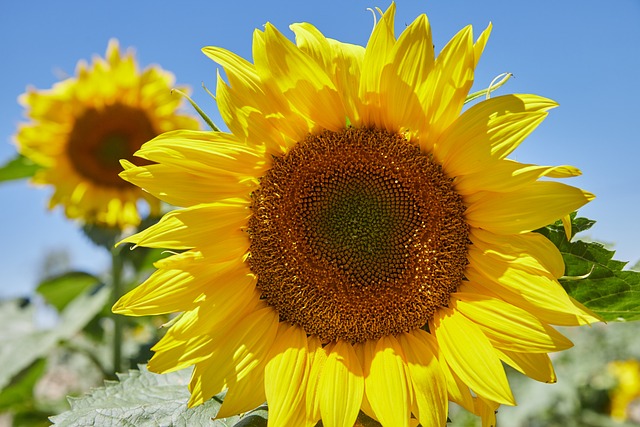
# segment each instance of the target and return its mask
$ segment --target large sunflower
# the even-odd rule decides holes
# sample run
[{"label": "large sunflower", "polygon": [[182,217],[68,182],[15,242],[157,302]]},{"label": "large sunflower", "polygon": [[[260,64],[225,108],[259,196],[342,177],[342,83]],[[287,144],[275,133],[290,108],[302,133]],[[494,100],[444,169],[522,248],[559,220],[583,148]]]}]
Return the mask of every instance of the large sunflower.
[{"label": "large sunflower", "polygon": [[111,40],[108,45],[105,58],[95,58],[91,66],[81,60],[77,66],[76,75],[57,83],[49,90],[28,89],[18,100],[24,105],[29,122],[21,124],[16,136],[17,149],[24,155],[43,167],[34,177],[33,182],[54,186],[54,193],[49,201],[50,208],[63,205],[67,216],[88,223],[117,227],[139,224],[140,219],[136,202],[143,197],[154,211],[158,211],[159,201],[119,178],[118,173],[123,170],[118,161],[123,158],[133,159],[133,154],[143,143],[164,132],[176,129],[198,129],[198,122],[192,117],[178,113],[181,97],[170,94],[174,79],[172,74],[153,65],[140,72],[131,50],[121,56],[117,40]]},{"label": "large sunflower", "polygon": [[490,27],[474,42],[471,27],[463,28],[435,58],[428,19],[421,15],[395,39],[393,4],[380,18],[365,48],[328,39],[309,23],[291,25],[297,41],[294,45],[270,24],[253,35],[253,64],[222,48],[206,47],[204,53],[223,67],[229,83],[218,79],[216,100],[230,133],[177,131],[166,133],[145,144],[137,155],[156,164],[137,167],[125,161],[122,177],[164,200],[186,208],[168,213],[158,224],[125,240],[136,245],[182,250],[158,263],[156,273],[114,305],[114,312],[131,315],[183,312],[155,347],[149,368],[160,374],[194,365],[189,406],[197,405],[228,388],[218,418],[240,413],[268,401],[270,426],[314,425],[321,418],[325,426],[353,426],[360,409],[386,426],[408,426],[413,416],[424,426],[445,426],[449,400],[483,417],[486,426],[493,424],[498,404],[515,405],[502,362],[539,381],[554,382],[555,376],[547,353],[571,347],[571,343],[549,325],[580,325],[598,320],[567,295],[557,280],[564,272],[562,256],[549,240],[532,231],[559,219],[593,199],[591,193],[540,177],[563,178],[580,174],[571,166],[546,167],[519,163],[506,158],[557,104],[535,95],[511,95],[488,99],[460,114]]}]

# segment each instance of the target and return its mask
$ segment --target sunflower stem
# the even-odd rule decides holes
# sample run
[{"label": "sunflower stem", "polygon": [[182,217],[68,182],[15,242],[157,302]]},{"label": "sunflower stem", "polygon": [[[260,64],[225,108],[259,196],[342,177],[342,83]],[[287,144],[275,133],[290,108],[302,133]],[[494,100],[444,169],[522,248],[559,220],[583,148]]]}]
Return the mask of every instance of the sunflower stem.
[{"label": "sunflower stem", "polygon": [[[112,286],[112,305],[120,298],[122,291],[122,279],[123,261],[120,255],[121,247],[115,247],[111,250],[112,260],[112,268],[111,272]],[[122,351],[123,329],[123,316],[113,313],[114,324],[113,347],[113,373],[122,372]]]}]

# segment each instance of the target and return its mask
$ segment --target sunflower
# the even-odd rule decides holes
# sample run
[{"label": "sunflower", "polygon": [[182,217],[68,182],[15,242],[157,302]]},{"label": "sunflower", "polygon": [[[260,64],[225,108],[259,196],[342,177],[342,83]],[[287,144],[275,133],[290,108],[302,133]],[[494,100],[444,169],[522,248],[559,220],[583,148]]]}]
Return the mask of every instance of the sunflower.
[{"label": "sunflower", "polygon": [[610,413],[612,418],[617,421],[622,422],[629,420],[630,416],[640,405],[640,364],[637,360],[631,359],[626,361],[618,360],[610,362],[607,367],[610,375],[616,380],[616,385],[610,392]]},{"label": "sunflower", "polygon": [[563,257],[550,241],[533,231],[563,217],[593,199],[591,193],[548,179],[578,176],[576,167],[522,164],[506,158],[557,104],[536,95],[508,95],[485,100],[460,113],[473,81],[474,69],[489,37],[490,27],[474,42],[471,27],[464,28],[435,57],[428,18],[420,16],[396,39],[394,32],[395,5],[391,5],[376,25],[365,48],[326,38],[310,23],[292,24],[296,45],[270,24],[253,34],[253,64],[224,49],[206,46],[204,53],[223,67],[228,83],[218,77],[216,99],[229,133],[178,131],[166,133],[145,144],[136,155],[155,164],[139,166],[124,161],[123,178],[181,209],[170,212],[157,224],[124,240],[137,246],[160,247],[180,251],[157,263],[158,270],[144,283],[121,298],[112,310],[134,316],[182,312],[155,348],[148,367],[159,374],[193,366],[190,406],[198,405],[227,389],[218,417],[241,413],[268,401],[270,426],[312,426],[321,418],[325,426],[353,426],[360,410],[386,426],[445,426],[450,400],[481,416],[486,425],[493,425],[499,404],[515,405],[502,363],[539,381],[556,381],[548,353],[568,348],[573,344],[549,325],[584,325],[598,318],[569,297],[557,281],[564,273]]},{"label": "sunflower", "polygon": [[81,220],[86,223],[122,228],[128,225],[138,225],[140,218],[137,203],[140,199],[146,200],[152,212],[159,211],[159,201],[119,178],[118,173],[122,171],[119,160],[123,158],[133,159],[133,154],[143,143],[164,132],[176,129],[198,129],[198,122],[193,118],[177,112],[181,99],[171,94],[174,76],[154,65],[139,72],[132,50],[121,55],[117,40],[109,40],[105,58],[95,58],[91,66],[82,60],[78,63],[75,77],[71,77],[57,83],[49,90],[29,89],[18,98],[31,122],[21,124],[15,138],[19,152],[43,167],[33,178],[34,183],[54,186],[54,192],[49,203],[50,209],[62,204],[67,217]]}]

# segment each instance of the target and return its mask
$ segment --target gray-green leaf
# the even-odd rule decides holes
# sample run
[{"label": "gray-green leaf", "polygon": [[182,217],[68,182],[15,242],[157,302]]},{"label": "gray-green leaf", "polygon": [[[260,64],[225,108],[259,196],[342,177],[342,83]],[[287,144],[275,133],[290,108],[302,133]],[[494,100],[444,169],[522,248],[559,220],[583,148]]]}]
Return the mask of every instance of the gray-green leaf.
[{"label": "gray-green leaf", "polygon": [[88,292],[81,295],[68,304],[61,314],[59,321],[53,329],[44,330],[36,328],[34,324],[35,308],[30,304],[23,308],[17,301],[4,302],[0,307],[0,322],[3,326],[0,333],[1,345],[0,350],[0,391],[8,384],[14,376],[29,366],[38,359],[45,356],[60,341],[70,338],[80,331],[104,307],[110,295],[108,287],[103,287],[95,292]]},{"label": "gray-green leaf", "polygon": [[187,386],[190,379],[190,369],[161,375],[152,373],[141,365],[139,371],[132,370],[127,374],[118,374],[119,381],[106,382],[105,387],[100,388],[83,397],[70,399],[71,410],[50,418],[56,427],[88,425],[134,427],[178,427],[201,426],[226,427],[251,427],[266,426],[266,407],[261,407],[242,416],[236,416],[217,420],[213,420],[221,405],[222,399],[218,395],[202,405],[188,409],[189,392]]}]

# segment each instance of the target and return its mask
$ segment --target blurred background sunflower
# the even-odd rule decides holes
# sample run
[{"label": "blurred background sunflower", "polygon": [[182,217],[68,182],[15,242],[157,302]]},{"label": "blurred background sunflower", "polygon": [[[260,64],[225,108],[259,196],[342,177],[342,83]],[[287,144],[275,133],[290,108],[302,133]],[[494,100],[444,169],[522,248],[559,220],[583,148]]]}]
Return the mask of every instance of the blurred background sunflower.
[{"label": "blurred background sunflower", "polygon": [[153,65],[140,72],[132,50],[121,53],[118,41],[111,39],[104,58],[95,57],[91,64],[81,60],[77,65],[76,74],[53,85],[52,89],[40,90],[31,87],[19,98],[29,122],[20,124],[15,139],[18,151],[39,166],[32,180],[36,184],[53,186],[54,192],[49,202],[49,207],[63,206],[66,216],[89,224],[121,228],[138,225],[140,221],[139,200],[147,201],[147,211],[156,215],[159,211],[159,201],[120,179],[117,174],[122,170],[119,159],[131,159],[134,152],[144,143],[160,133],[175,129],[198,129],[198,120],[179,111],[182,100],[180,94],[172,94],[174,79],[173,74]]}]

